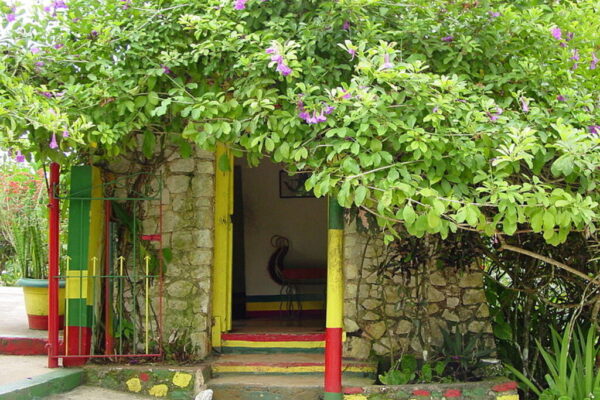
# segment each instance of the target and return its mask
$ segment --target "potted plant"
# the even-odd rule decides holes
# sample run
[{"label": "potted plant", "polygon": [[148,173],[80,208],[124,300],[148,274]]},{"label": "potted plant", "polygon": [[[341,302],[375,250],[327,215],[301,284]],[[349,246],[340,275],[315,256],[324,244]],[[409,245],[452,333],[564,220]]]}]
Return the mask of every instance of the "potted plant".
[{"label": "potted plant", "polygon": [[[13,233],[16,259],[20,266],[21,270],[21,279],[17,280],[17,285],[22,286],[25,300],[26,311],[28,316],[29,329],[48,330],[48,281],[47,252],[42,239],[42,232],[38,224],[33,224],[28,226],[14,226]],[[64,300],[65,284],[64,280],[59,282],[59,326],[61,330],[64,325],[64,314],[65,302]]]}]

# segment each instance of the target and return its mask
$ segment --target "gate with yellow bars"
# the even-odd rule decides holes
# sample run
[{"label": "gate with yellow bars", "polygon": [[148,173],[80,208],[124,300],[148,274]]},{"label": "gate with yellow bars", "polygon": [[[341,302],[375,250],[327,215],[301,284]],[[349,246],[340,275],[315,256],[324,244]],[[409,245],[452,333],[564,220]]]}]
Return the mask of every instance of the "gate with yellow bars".
[{"label": "gate with yellow bars", "polygon": [[[64,367],[82,365],[90,358],[161,357],[163,269],[162,224],[162,184],[160,176],[144,172],[126,175],[104,182],[99,169],[89,166],[72,167],[69,190],[61,190],[58,180],[58,167],[51,168],[50,265],[49,366],[56,367],[61,359]],[[66,282],[63,346],[59,345],[58,307],[51,307],[58,299],[58,284],[62,279]],[[68,230],[66,236],[66,255],[60,255],[58,209],[62,203],[68,208]],[[152,215],[155,223],[150,232],[143,232],[139,217],[142,212]],[[56,264],[61,263],[60,274],[52,260]]]}]

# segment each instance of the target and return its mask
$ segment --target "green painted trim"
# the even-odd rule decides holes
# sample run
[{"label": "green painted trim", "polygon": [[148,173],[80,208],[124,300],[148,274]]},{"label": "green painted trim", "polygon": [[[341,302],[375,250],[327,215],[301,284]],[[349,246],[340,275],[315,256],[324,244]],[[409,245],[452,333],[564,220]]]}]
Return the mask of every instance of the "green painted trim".
[{"label": "green painted trim", "polygon": [[[90,223],[90,215],[91,201],[87,200],[76,200],[70,199],[69,204],[68,241],[68,247],[67,252],[70,259],[70,270],[88,270],[88,250]],[[71,195],[75,194],[85,197],[91,197],[92,191],[92,166],[76,166],[71,169]]]},{"label": "green painted trim", "polygon": [[89,327],[89,323],[91,322],[92,311],[92,307],[87,305],[87,298],[81,298],[79,299],[66,299],[67,303],[68,310],[67,317],[66,326],[85,327]]},{"label": "green painted trim", "polygon": [[[48,280],[46,279],[38,279],[22,278],[17,281],[15,285],[23,287],[30,287],[47,288],[48,286]],[[59,287],[64,289],[65,285],[65,280],[60,280],[59,283]]]},{"label": "green painted trim", "polygon": [[54,394],[63,393],[83,384],[84,378],[84,374],[82,369],[58,369],[49,373],[22,380],[17,382],[0,386],[0,400],[22,400],[37,399]]},{"label": "green painted trim", "polygon": [[326,392],[325,391],[323,400],[343,400],[343,394],[341,393],[332,393]]},{"label": "green painted trim", "polygon": [[336,199],[332,197],[328,197],[328,207],[329,211],[328,216],[328,229],[334,229],[343,230],[344,228],[343,211],[345,210],[341,207]]}]

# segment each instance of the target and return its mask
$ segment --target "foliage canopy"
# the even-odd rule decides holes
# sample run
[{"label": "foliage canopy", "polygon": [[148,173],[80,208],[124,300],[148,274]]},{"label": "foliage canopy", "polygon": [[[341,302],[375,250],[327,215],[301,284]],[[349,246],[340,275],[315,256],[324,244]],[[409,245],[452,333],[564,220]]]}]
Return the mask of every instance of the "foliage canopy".
[{"label": "foliage canopy", "polygon": [[0,145],[36,159],[99,161],[116,157],[140,145],[149,160],[158,146],[177,145],[183,158],[191,153],[191,142],[209,150],[221,141],[254,164],[264,157],[286,164],[291,171],[311,171],[307,184],[318,195],[334,195],[343,206],[357,205],[377,216],[379,224],[391,229],[400,221],[411,235],[438,233],[444,237],[460,228],[492,234],[537,231],[552,245],[565,241],[570,230],[594,230],[598,215],[600,103],[596,50],[600,53],[600,5],[594,0],[551,2],[531,0],[497,1],[393,0],[208,0],[202,1],[72,0],[49,3],[26,13],[24,7],[5,5],[5,37],[0,67]]}]

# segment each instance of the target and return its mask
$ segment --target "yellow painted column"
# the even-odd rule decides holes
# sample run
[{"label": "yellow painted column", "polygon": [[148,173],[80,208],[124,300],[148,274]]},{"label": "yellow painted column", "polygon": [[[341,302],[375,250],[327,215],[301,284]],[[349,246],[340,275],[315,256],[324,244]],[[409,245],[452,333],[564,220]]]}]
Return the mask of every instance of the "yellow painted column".
[{"label": "yellow painted column", "polygon": [[221,347],[221,333],[231,328],[231,297],[232,245],[232,228],[231,215],[233,211],[233,156],[223,144],[218,144],[215,154],[215,198],[214,221],[214,255],[212,277],[212,316],[213,320],[212,333],[212,346]]}]

